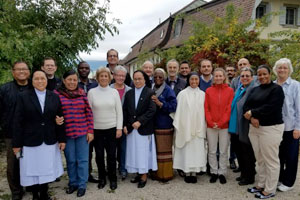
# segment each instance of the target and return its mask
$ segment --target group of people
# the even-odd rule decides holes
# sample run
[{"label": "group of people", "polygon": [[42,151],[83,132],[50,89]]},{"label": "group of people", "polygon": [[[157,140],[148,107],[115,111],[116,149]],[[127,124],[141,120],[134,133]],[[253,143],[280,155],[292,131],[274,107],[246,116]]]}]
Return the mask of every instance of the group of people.
[{"label": "group of people", "polygon": [[[112,49],[107,52],[108,66],[97,69],[95,80],[87,78],[90,72],[89,64],[83,61],[78,64],[77,71],[71,70],[65,72],[61,80],[55,76],[56,64],[54,58],[45,58],[40,70],[33,72],[30,80],[30,70],[24,61],[17,62],[12,66],[13,81],[5,84],[0,89],[0,100],[1,126],[4,132],[7,149],[7,176],[13,200],[22,199],[23,187],[32,192],[34,199],[49,200],[48,184],[58,179],[64,173],[60,151],[64,151],[69,179],[66,193],[71,194],[77,191],[77,197],[84,197],[88,181],[97,183],[99,189],[105,188],[108,179],[111,191],[117,189],[117,170],[123,181],[129,172],[137,175],[130,181],[140,188],[145,187],[149,176],[153,179],[166,182],[174,178],[174,168],[186,183],[197,183],[197,175],[209,171],[211,184],[218,180],[225,185],[228,161],[228,147],[236,156],[241,174],[236,179],[239,185],[254,184],[256,176],[257,184],[253,187],[249,188],[247,192],[254,193],[256,198],[263,199],[275,196],[276,190],[287,191],[293,188],[297,172],[300,129],[300,83],[290,77],[294,70],[290,60],[283,57],[275,63],[273,70],[277,78],[271,81],[271,69],[266,65],[258,66],[256,75],[245,57],[238,61],[237,68],[230,66],[213,69],[213,63],[206,59],[202,60],[197,72],[192,72],[187,62],[178,63],[175,59],[169,60],[166,66],[167,72],[161,68],[154,69],[152,61],[145,61],[140,70],[134,71],[132,80],[126,68],[118,64],[118,52]],[[98,180],[92,174],[92,151],[95,151],[98,174]]]}]

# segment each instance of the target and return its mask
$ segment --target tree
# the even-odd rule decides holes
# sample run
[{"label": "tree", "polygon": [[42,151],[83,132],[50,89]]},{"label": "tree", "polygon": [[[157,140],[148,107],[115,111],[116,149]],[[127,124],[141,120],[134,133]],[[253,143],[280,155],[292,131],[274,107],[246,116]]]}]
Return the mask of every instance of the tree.
[{"label": "tree", "polygon": [[22,60],[27,61],[32,68],[39,68],[44,57],[52,57],[56,59],[61,74],[67,68],[73,66],[79,59],[79,52],[89,52],[93,49],[99,47],[99,41],[104,39],[104,34],[108,32],[113,35],[118,33],[116,25],[121,22],[115,19],[111,22],[107,22],[106,16],[109,11],[109,0],[106,0],[102,6],[99,6],[98,0],[37,0],[33,1],[23,0],[0,0],[0,64],[1,68],[0,73],[1,82],[6,81],[8,72],[12,63],[18,60]]}]

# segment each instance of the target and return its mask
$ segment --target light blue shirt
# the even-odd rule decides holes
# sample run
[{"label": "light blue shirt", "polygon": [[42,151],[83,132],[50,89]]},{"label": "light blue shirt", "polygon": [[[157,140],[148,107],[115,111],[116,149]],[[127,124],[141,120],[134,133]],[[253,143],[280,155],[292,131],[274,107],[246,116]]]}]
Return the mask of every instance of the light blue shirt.
[{"label": "light blue shirt", "polygon": [[[282,112],[284,124],[285,124],[285,131],[300,130],[300,84],[298,81],[294,80],[289,77],[282,85],[282,88],[284,92],[285,96]],[[273,82],[277,83],[277,79]]]},{"label": "light blue shirt", "polygon": [[135,88],[135,107],[136,109],[139,101],[139,99],[143,89],[145,86],[144,86],[140,88]]},{"label": "light blue shirt", "polygon": [[40,91],[36,89],[35,90],[36,93],[41,107],[42,113],[44,112],[45,101],[46,95],[46,88],[44,91]]}]

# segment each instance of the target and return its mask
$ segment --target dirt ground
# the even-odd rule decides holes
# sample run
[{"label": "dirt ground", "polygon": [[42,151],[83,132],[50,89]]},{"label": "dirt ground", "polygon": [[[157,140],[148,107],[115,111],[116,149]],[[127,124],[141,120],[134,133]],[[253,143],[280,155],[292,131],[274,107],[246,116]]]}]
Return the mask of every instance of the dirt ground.
[{"label": "dirt ground", "polygon": [[[167,183],[162,183],[148,179],[146,187],[142,189],[138,189],[136,184],[130,183],[130,179],[135,175],[131,175],[125,180],[118,179],[118,188],[114,191],[110,191],[108,182],[105,188],[100,190],[97,188],[97,184],[92,183],[88,183],[86,195],[80,198],[76,197],[76,192],[72,194],[66,194],[65,191],[68,182],[67,172],[63,175],[60,182],[50,183],[50,193],[53,199],[58,200],[73,200],[77,198],[84,200],[94,200],[98,199],[105,200],[158,200],[162,199],[167,200],[184,200],[194,199],[213,200],[222,200],[226,199],[234,200],[255,199],[253,194],[251,194],[246,191],[249,186],[239,186],[235,180],[238,174],[234,173],[228,168],[227,183],[223,185],[218,182],[213,184],[209,183],[209,177],[206,175],[198,176],[198,182],[195,184],[186,184],[181,177],[180,177],[175,173],[175,178]],[[1,148],[0,157],[0,199],[5,200],[11,199],[9,189],[6,178],[6,160],[4,148]],[[274,200],[300,200],[300,170],[298,170],[297,179],[293,190],[283,193],[281,192],[277,192]],[[28,200],[32,198],[30,193],[26,193],[23,199]]]}]

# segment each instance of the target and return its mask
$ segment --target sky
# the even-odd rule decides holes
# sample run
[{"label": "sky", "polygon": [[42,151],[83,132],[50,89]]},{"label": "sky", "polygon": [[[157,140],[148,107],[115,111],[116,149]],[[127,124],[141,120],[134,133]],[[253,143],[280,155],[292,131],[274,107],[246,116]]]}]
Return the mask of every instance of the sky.
[{"label": "sky", "polygon": [[[108,17],[109,20],[116,18],[121,20],[122,24],[118,25],[119,35],[111,36],[110,34],[106,34],[104,40],[99,42],[99,48],[92,51],[89,55],[85,53],[80,53],[80,57],[85,60],[106,60],[106,52],[112,48],[116,49],[119,53],[119,58],[122,59],[129,53],[131,47],[138,41],[153,29],[159,24],[159,21],[163,21],[169,17],[170,13],[174,13],[193,1],[191,0],[110,0],[110,9],[111,13]],[[99,0],[102,2],[105,0]]]}]

